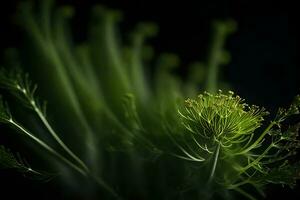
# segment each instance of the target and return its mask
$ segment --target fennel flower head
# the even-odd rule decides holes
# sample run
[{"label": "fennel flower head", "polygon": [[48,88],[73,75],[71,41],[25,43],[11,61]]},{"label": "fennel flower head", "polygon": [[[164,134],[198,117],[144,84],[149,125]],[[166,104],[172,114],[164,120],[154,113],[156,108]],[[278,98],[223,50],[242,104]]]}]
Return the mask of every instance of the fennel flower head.
[{"label": "fennel flower head", "polygon": [[224,147],[229,147],[236,143],[241,143],[249,139],[250,135],[258,128],[260,127],[264,116],[268,114],[264,108],[260,108],[254,105],[250,106],[244,102],[244,100],[230,91],[225,95],[220,89],[217,94],[213,94],[206,92],[200,95],[195,99],[188,99],[185,101],[185,105],[182,111],[180,109],[179,113],[183,119],[182,122],[185,128],[194,135],[201,138],[202,143],[206,141],[211,144],[204,144],[208,146],[213,145],[217,143]]}]

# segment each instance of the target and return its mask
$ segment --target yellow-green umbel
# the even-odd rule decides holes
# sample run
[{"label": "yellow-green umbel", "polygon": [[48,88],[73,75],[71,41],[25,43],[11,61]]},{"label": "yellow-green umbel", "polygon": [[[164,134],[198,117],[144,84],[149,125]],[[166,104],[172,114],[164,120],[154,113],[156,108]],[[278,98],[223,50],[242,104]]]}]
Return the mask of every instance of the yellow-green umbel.
[{"label": "yellow-green umbel", "polygon": [[215,143],[228,147],[242,140],[246,140],[261,124],[263,118],[267,113],[264,108],[260,108],[256,106],[249,106],[238,96],[234,96],[233,92],[229,91],[228,94],[223,94],[221,90],[216,94],[211,94],[207,92],[198,96],[196,99],[189,99],[185,101],[184,110],[180,111],[179,112],[183,120],[182,123],[196,138],[200,137],[200,140],[208,141],[207,146],[215,145]]},{"label": "yellow-green umbel", "polygon": [[[208,182],[211,182],[215,174],[217,163],[219,159],[220,149],[224,148],[224,151],[230,154],[233,154],[238,151],[243,151],[251,141],[255,130],[260,127],[264,116],[268,114],[264,108],[260,108],[256,106],[248,106],[239,96],[235,96],[233,92],[229,91],[227,94],[223,94],[221,90],[216,94],[211,94],[207,92],[198,96],[196,99],[189,99],[185,101],[184,109],[178,111],[182,119],[182,123],[187,130],[191,133],[190,135],[196,145],[196,150],[192,150],[195,155],[187,151],[184,147],[180,146],[181,149],[190,160],[199,161],[213,160],[210,174]],[[187,147],[191,150],[191,145]]]}]

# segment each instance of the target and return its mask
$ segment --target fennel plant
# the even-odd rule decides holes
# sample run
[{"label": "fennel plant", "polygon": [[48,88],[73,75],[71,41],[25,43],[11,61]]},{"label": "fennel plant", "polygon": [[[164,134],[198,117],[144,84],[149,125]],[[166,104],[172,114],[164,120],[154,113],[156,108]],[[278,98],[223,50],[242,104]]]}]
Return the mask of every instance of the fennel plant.
[{"label": "fennel plant", "polygon": [[[164,54],[157,59],[155,69],[151,77],[146,65],[150,63],[151,50],[145,43],[146,39],[155,35],[158,27],[150,23],[139,24],[132,33],[129,44],[118,41],[116,26],[120,18],[120,12],[100,6],[94,6],[88,40],[80,44],[73,44],[70,30],[69,21],[75,11],[68,6],[53,9],[53,1],[48,0],[34,4],[27,2],[21,3],[18,10],[17,20],[26,33],[30,41],[29,52],[10,50],[10,59],[0,72],[0,85],[5,91],[0,101],[0,122],[14,129],[17,136],[22,136],[24,140],[31,140],[32,151],[43,151],[40,159],[45,159],[49,166],[41,171],[30,166],[25,159],[12,153],[5,147],[0,147],[0,167],[14,169],[21,173],[39,180],[50,180],[59,176],[63,187],[71,187],[74,193],[79,193],[82,198],[132,199],[136,196],[140,199],[231,199],[240,197],[254,199],[264,196],[264,188],[270,184],[278,184],[294,186],[299,176],[299,161],[293,159],[300,146],[298,137],[299,123],[283,126],[285,120],[299,113],[300,100],[299,95],[288,109],[280,109],[273,120],[265,120],[268,113],[265,109],[247,105],[243,99],[231,92],[222,92],[219,88],[227,90],[219,81],[218,77],[220,66],[228,63],[228,54],[223,48],[227,37],[235,30],[234,21],[216,21],[213,26],[214,33],[208,60],[204,63],[192,65],[187,81],[183,81],[172,72],[178,65],[178,58],[172,54]],[[32,73],[24,73],[25,69]]]}]

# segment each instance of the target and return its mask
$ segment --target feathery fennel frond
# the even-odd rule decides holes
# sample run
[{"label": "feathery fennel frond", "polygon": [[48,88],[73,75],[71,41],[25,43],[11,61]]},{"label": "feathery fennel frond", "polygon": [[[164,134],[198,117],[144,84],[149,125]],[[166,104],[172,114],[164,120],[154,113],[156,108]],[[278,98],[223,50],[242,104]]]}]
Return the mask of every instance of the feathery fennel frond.
[{"label": "feathery fennel frond", "polygon": [[[231,92],[216,91],[227,87],[219,81],[220,67],[228,63],[230,56],[224,48],[226,39],[235,30],[236,24],[231,20],[214,22],[212,42],[207,61],[196,61],[189,69],[186,81],[176,73],[180,65],[179,56],[169,53],[164,53],[155,58],[152,48],[147,45],[147,39],[157,34],[157,26],[151,23],[138,24],[127,40],[117,36],[124,35],[118,27],[121,17],[121,12],[101,6],[94,6],[86,40],[78,44],[73,38],[71,31],[71,19],[75,13],[71,6],[65,6],[55,9],[53,0],[45,0],[36,4],[28,1],[21,3],[17,15],[18,23],[26,32],[33,51],[20,60],[22,70],[0,71],[0,87],[6,89],[5,95],[12,95],[38,117],[30,127],[21,117],[10,111],[7,104],[0,97],[0,122],[5,123],[45,150],[45,158],[51,162],[51,155],[62,163],[54,171],[65,172],[61,180],[66,186],[78,184],[80,191],[86,190],[98,193],[102,189],[101,198],[106,198],[105,193],[116,199],[170,199],[211,199],[220,196],[225,199],[233,199],[232,191],[238,192],[248,199],[256,199],[252,189],[263,195],[264,186],[273,183],[294,186],[299,177],[300,162],[294,160],[295,155],[299,150],[299,124],[286,123],[289,118],[299,113],[300,97],[287,109],[280,109],[274,119],[269,122],[265,119],[268,113],[264,108],[248,105],[245,100]],[[0,153],[0,160],[3,166],[26,170],[29,166],[1,146]],[[46,97],[52,118],[48,118],[45,103],[39,99],[37,85],[30,80],[29,75],[22,72],[29,65],[32,78],[43,77],[37,82]],[[49,133],[52,138],[39,139],[39,133]],[[153,75],[147,67],[154,63]],[[8,103],[13,108],[14,101]],[[150,58],[157,59],[150,62]],[[83,153],[77,155],[82,149]],[[74,179],[69,180],[68,175]]]},{"label": "feathery fennel frond", "polygon": [[33,85],[29,79],[29,75],[27,74],[23,75],[20,69],[16,69],[14,73],[12,70],[9,74],[4,74],[4,71],[2,71],[0,76],[1,84],[7,87],[9,91],[20,99],[24,104],[35,112],[46,128],[59,145],[80,165],[87,171],[89,170],[82,160],[74,154],[60,138],[54,130],[48,121],[46,115],[46,102],[41,107],[39,101],[35,95],[37,88],[36,84]]},{"label": "feathery fennel frond", "polygon": [[[4,74],[2,70],[0,79],[1,78],[2,82],[6,80],[6,84],[1,83],[6,86],[10,92],[18,97],[28,107],[33,110],[38,116],[46,128],[56,141],[68,154],[78,164],[75,164],[46,143],[37,137],[25,128],[13,118],[10,112],[7,104],[0,98],[0,120],[10,125],[14,128],[27,136],[38,144],[50,153],[55,156],[68,166],[72,168],[81,174],[85,176],[90,176],[90,170],[81,159],[72,152],[68,147],[60,138],[49,123],[46,117],[46,105],[44,104],[42,111],[35,96],[35,92],[38,86],[31,87],[32,84],[29,79],[27,74],[23,80],[22,72],[18,71],[18,73],[12,72],[9,76]],[[114,196],[118,196],[103,180],[98,177],[94,176],[95,179],[98,184],[105,189],[110,192]]]},{"label": "feathery fennel frond", "polygon": [[4,123],[8,123],[12,118],[12,116],[10,112],[9,108],[6,102],[4,101],[3,100],[1,95],[0,97],[0,122]]},{"label": "feathery fennel frond", "polygon": [[5,148],[4,146],[0,146],[0,164],[1,168],[7,169],[12,168],[14,168],[22,172],[24,172],[28,170],[27,166],[26,166],[22,163],[18,161],[14,155],[12,154],[10,150]]},{"label": "feathery fennel frond", "polygon": [[44,115],[46,115],[46,102],[40,103],[40,102],[35,95],[35,93],[37,89],[37,84],[33,84],[29,77],[29,74],[24,74],[20,68],[13,68],[15,69],[9,71],[3,68],[2,68],[0,72],[0,87],[1,87],[8,90],[11,94],[15,96],[27,107],[33,110],[39,110]]},{"label": "feathery fennel frond", "polygon": [[10,125],[12,127],[21,133],[28,137],[32,140],[38,144],[43,148],[54,155],[55,156],[65,163],[70,167],[74,169],[83,175],[86,176],[86,172],[82,169],[68,160],[68,159],[63,156],[47,144],[30,132],[20,124],[17,122],[11,117],[12,118],[7,118],[7,116],[5,116],[1,119]]},{"label": "feathery fennel frond", "polygon": [[49,180],[51,177],[51,175],[47,173],[37,171],[31,168],[27,161],[19,156],[21,155],[17,154],[17,157],[8,149],[1,145],[0,148],[0,169],[13,169],[31,178],[38,180]]},{"label": "feathery fennel frond", "polygon": [[[46,2],[40,5],[43,5],[42,22],[36,19],[39,13],[34,11],[34,6],[32,2],[24,2],[20,5],[17,18],[20,25],[32,39],[42,58],[47,64],[48,68],[44,68],[45,72],[48,72],[50,76],[54,77],[55,81],[55,85],[63,90],[60,95],[69,102],[67,106],[71,108],[70,111],[75,114],[78,125],[82,130],[80,132],[85,139],[86,153],[89,157],[90,162],[94,162],[95,166],[98,158],[93,130],[89,123],[76,91],[77,87],[80,87],[78,81],[74,82],[73,79],[75,79],[74,74],[70,74],[71,70],[67,67],[71,64],[75,66],[77,63],[70,63],[70,56],[65,39],[66,30],[65,29],[66,21],[70,13],[70,9],[61,9],[54,13],[54,17],[52,19],[53,9],[53,3]],[[88,92],[93,87],[86,87]],[[50,33],[44,31],[49,29]],[[63,57],[60,53],[64,54]]]}]

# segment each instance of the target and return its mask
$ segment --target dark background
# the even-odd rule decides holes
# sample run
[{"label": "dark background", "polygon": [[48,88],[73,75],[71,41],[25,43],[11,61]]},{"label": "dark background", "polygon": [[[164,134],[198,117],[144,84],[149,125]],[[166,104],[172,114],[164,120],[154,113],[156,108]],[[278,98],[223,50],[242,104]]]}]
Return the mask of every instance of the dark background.
[{"label": "dark background", "polygon": [[[230,36],[226,44],[226,49],[231,53],[232,59],[229,65],[223,67],[221,78],[231,84],[236,92],[250,103],[263,106],[272,111],[275,107],[288,105],[296,94],[300,92],[298,48],[299,48],[299,32],[296,25],[297,17],[292,11],[294,6],[291,2],[279,3],[264,1],[256,1],[246,0],[240,1],[192,0],[178,1],[122,0],[101,0],[97,1],[79,0],[60,0],[58,4],[69,4],[74,6],[76,10],[74,21],[75,38],[80,41],[85,38],[82,30],[86,30],[91,5],[98,3],[121,10],[123,14],[123,19],[121,23],[121,30],[126,33],[133,28],[136,23],[143,21],[154,21],[160,28],[158,36],[148,42],[155,48],[156,54],[163,52],[172,52],[180,56],[181,62],[180,75],[185,76],[189,64],[197,60],[206,60],[209,46],[211,22],[216,19],[234,19],[238,25],[237,31]],[[39,198],[59,199],[61,193],[54,180],[47,184],[25,179],[17,174],[5,171],[0,173],[0,191],[8,194],[12,197],[22,194],[24,197]],[[22,45],[22,33],[13,22],[12,18],[16,8],[17,0],[12,0],[0,3],[0,50],[2,56],[4,48]],[[300,199],[300,186],[293,190],[275,186],[267,191],[269,200],[278,197],[288,197],[288,199]]]}]

